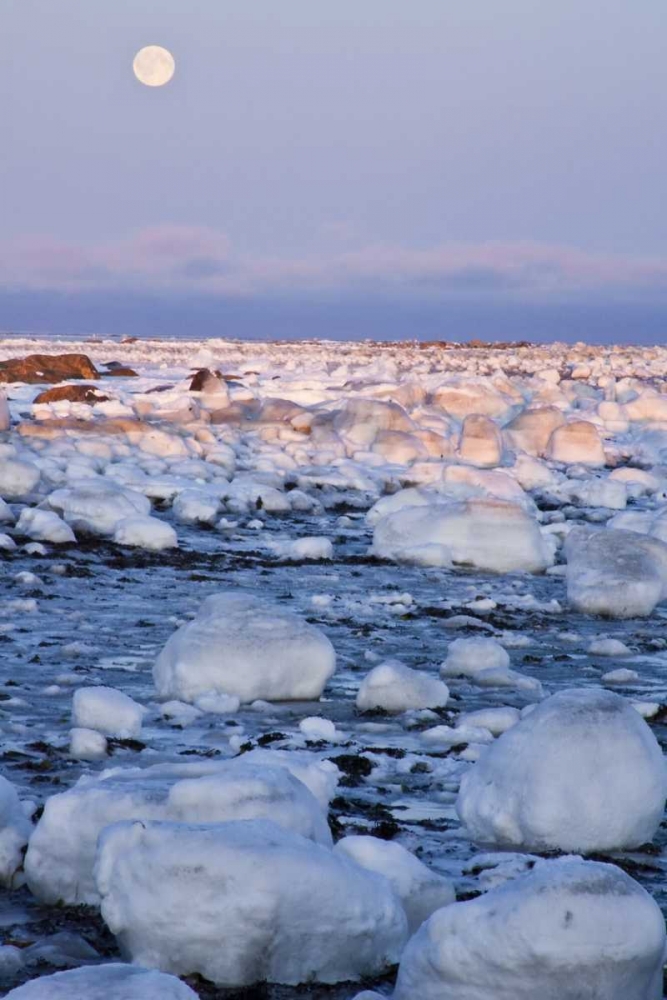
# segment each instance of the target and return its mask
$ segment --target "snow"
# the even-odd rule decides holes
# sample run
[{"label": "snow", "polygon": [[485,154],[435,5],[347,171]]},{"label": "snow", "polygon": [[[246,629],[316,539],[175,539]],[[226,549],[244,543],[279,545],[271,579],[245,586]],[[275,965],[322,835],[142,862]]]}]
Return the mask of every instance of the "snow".
[{"label": "snow", "polygon": [[553,563],[553,554],[540,532],[536,521],[518,505],[503,500],[474,498],[460,503],[409,506],[378,520],[374,531],[372,553],[380,558],[423,565],[446,566],[453,563],[474,566],[480,569],[498,573],[522,571],[540,573]]},{"label": "snow", "polygon": [[386,841],[370,836],[347,836],[338,841],[334,850],[350,858],[362,867],[385,876],[400,899],[407,916],[409,933],[414,934],[424,921],[437,910],[454,902],[455,894],[452,883],[446,878],[431,870],[401,845],[394,841]]},{"label": "snow", "polygon": [[28,841],[32,826],[20,801],[17,792],[12,783],[0,775],[0,885],[10,887],[14,876],[22,861],[23,849]]},{"label": "snow", "polygon": [[11,991],[6,996],[6,1000],[196,1000],[197,994],[185,984],[174,976],[119,963],[78,968],[41,977]]},{"label": "snow", "polygon": [[90,479],[76,486],[58,489],[49,494],[47,501],[50,508],[60,514],[73,528],[100,535],[112,535],[119,521],[139,515],[143,517],[150,513],[150,501],[142,495],[134,491],[116,486],[110,480],[102,481]]},{"label": "snow", "polygon": [[[120,820],[165,820],[214,823],[228,820],[265,818],[327,846],[331,846],[331,837],[322,800],[335,783],[333,773],[312,767],[309,775],[322,798],[317,798],[291,771],[299,772],[299,760],[292,766],[273,754],[263,759],[250,753],[234,760],[196,764],[158,765],[147,768],[111,768],[96,776],[83,776],[71,789],[47,798],[44,811],[30,840],[25,862],[26,877],[32,892],[46,902],[84,903],[95,905],[99,900],[93,879],[93,867],[98,837],[104,828]],[[302,764],[304,775],[309,770]]]},{"label": "snow", "polygon": [[567,858],[537,862],[533,871],[492,890],[478,898],[441,909],[412,937],[401,959],[394,1000],[490,1000],[578,1000],[583,997],[610,1000],[659,1000],[662,996],[662,966],[665,943],[665,926],[660,910],[645,890],[615,866]]},{"label": "snow", "polygon": [[288,541],[278,541],[271,543],[271,550],[281,559],[296,561],[319,560],[331,560],[333,556],[333,546],[331,540],[325,537],[311,536]]},{"label": "snow", "polygon": [[334,673],[336,660],[333,646],[322,632],[293,613],[275,604],[242,592],[223,592],[207,598],[193,621],[181,627],[168,641],[155,662],[153,674],[158,696],[191,702],[203,693],[214,691],[236,695],[245,703],[256,699],[273,700],[315,699],[320,696],[327,681]]},{"label": "snow", "polygon": [[103,759],[107,756],[108,750],[107,738],[97,730],[83,727],[73,727],[70,731],[70,739],[69,752],[71,757],[84,761],[93,761]]},{"label": "snow", "polygon": [[460,818],[472,840],[481,844],[540,850],[599,852],[635,847],[651,841],[662,818],[667,792],[667,775],[661,749],[646,723],[627,701],[615,694],[595,689],[565,690],[543,701],[491,745],[462,780],[456,806]]},{"label": "snow", "polygon": [[120,545],[142,548],[151,551],[158,551],[178,547],[178,540],[176,532],[172,526],[156,517],[146,516],[132,516],[118,521],[114,527],[113,541]]},{"label": "snow", "polygon": [[72,715],[72,727],[93,730],[104,735],[123,739],[140,737],[145,708],[123,692],[105,686],[80,688],[73,694]]},{"label": "snow", "polygon": [[380,709],[387,712],[400,712],[446,706],[449,698],[449,690],[443,682],[423,671],[415,670],[396,660],[390,660],[380,664],[371,670],[362,681],[356,697],[356,707],[361,711]]},{"label": "snow", "polygon": [[441,666],[441,672],[443,676],[461,676],[473,678],[485,670],[508,671],[510,664],[510,657],[506,650],[496,639],[481,637],[466,639],[457,639],[450,643],[447,652],[447,657]]},{"label": "snow", "polygon": [[565,552],[567,559],[567,595],[571,606],[585,613],[614,618],[626,618],[649,615],[667,593],[667,545],[657,539],[620,529],[593,530],[584,528],[575,528],[569,534],[565,544]]},{"label": "snow", "polygon": [[341,855],[266,821],[244,821],[202,826],[164,823],[120,823],[109,828],[101,835],[96,874],[104,919],[134,962],[178,974],[197,972],[219,986],[237,987],[267,982],[295,984],[313,981],[331,983],[377,974],[398,961],[408,933],[404,910],[387,879]]}]

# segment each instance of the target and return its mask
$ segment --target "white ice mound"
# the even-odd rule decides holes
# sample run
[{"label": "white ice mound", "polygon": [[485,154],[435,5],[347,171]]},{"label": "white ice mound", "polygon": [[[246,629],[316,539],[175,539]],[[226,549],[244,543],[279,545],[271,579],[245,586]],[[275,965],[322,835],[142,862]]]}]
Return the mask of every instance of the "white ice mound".
[{"label": "white ice mound", "polygon": [[481,844],[544,850],[554,849],[586,853],[631,848],[651,841],[662,819],[667,789],[667,772],[661,749],[645,721],[625,699],[613,693],[595,689],[565,690],[542,702],[483,752],[478,762],[462,777],[456,808],[471,840]]},{"label": "white ice mound", "polygon": [[265,818],[327,846],[332,844],[325,810],[304,784],[292,775],[282,761],[271,767],[237,758],[231,761],[178,765],[158,765],[148,768],[117,768],[102,772],[100,776],[84,776],[70,789],[49,798],[30,842],[25,861],[26,878],[33,893],[46,902],[85,903],[93,905],[99,902],[93,878],[93,867],[98,836],[105,827],[120,820],[169,820],[181,822],[221,822],[229,820]]},{"label": "white ice mound", "polygon": [[392,885],[406,912],[410,934],[415,933],[422,923],[437,910],[454,902],[455,894],[452,883],[446,878],[431,870],[410,852],[396,842],[380,840],[374,836],[346,836],[338,842],[334,850],[351,858],[364,868],[384,875]]},{"label": "white ice mound", "polygon": [[534,870],[475,899],[439,909],[410,941],[401,960],[394,1000],[552,1000],[659,1000],[662,996],[662,962],[665,945],[665,923],[656,902],[639,884],[613,865],[582,861],[579,857],[537,862]]},{"label": "white ice mound", "polygon": [[448,647],[447,657],[440,667],[441,675],[445,677],[462,677],[481,687],[501,687],[516,688],[531,692],[541,697],[542,689],[540,681],[510,668],[510,656],[498,641],[489,637],[474,637],[454,640]]},{"label": "white ice mound", "polygon": [[319,698],[326,683],[335,671],[335,652],[331,643],[323,633],[297,615],[273,603],[244,593],[231,591],[213,595],[204,601],[196,618],[182,627],[169,638],[152,669],[158,696],[190,702],[206,692],[213,691],[236,695],[245,702],[256,700],[310,700]]},{"label": "white ice mound", "polygon": [[104,735],[124,739],[140,737],[145,708],[120,690],[104,686],[79,688],[73,695],[72,718],[72,727],[94,730]]},{"label": "white ice mound", "polygon": [[361,711],[379,709],[389,712],[397,712],[442,707],[446,706],[449,696],[449,690],[442,681],[424,672],[412,669],[397,660],[391,660],[380,664],[371,670],[361,683],[356,700],[356,707]]},{"label": "white ice mound", "polygon": [[655,607],[667,594],[667,544],[657,539],[631,531],[616,529],[591,530],[576,527],[569,533],[565,546],[567,562],[567,596],[571,605],[581,612],[616,618],[626,618],[649,615]]},{"label": "white ice mound", "polygon": [[120,545],[142,548],[151,551],[161,551],[166,549],[178,547],[178,540],[176,532],[172,526],[156,517],[137,515],[119,520],[114,528],[113,541]]},{"label": "white ice mound", "polygon": [[6,1000],[197,1000],[197,994],[178,978],[167,974],[120,963],[113,963],[74,969],[37,978],[7,993]]},{"label": "white ice mound", "polygon": [[134,962],[177,974],[198,973],[220,986],[241,986],[264,982],[292,984],[315,981],[332,983],[379,973],[398,961],[407,936],[406,913],[388,881],[339,854],[263,820],[203,826],[161,823],[123,823],[108,828],[100,838],[96,876],[105,921]]},{"label": "white ice mound", "polygon": [[0,497],[10,500],[20,500],[33,491],[40,480],[40,470],[32,463],[10,458],[2,458],[0,462]]},{"label": "white ice mound", "polygon": [[15,528],[18,533],[36,541],[42,541],[57,544],[76,543],[76,538],[70,526],[54,512],[35,508],[23,508]]},{"label": "white ice mound", "polygon": [[552,433],[547,448],[547,457],[552,460],[570,465],[575,464],[602,467],[605,463],[605,455],[603,445],[597,427],[588,421],[578,420],[558,426]]},{"label": "white ice mound", "polygon": [[0,776],[0,885],[10,886],[14,875],[22,861],[24,848],[32,830],[32,825],[26,816],[14,786],[4,777]]},{"label": "white ice mound", "polygon": [[553,552],[543,538],[536,521],[518,505],[500,500],[475,498],[461,503],[406,507],[380,520],[375,527],[372,550],[377,557],[403,562],[442,566],[450,563],[475,566],[480,569],[500,573],[520,571],[543,572],[553,561]]},{"label": "white ice mound", "polygon": [[150,500],[135,491],[118,487],[110,480],[95,480],[91,479],[74,486],[55,490],[47,498],[48,506],[59,514],[76,530],[77,528],[94,534],[111,535],[120,520],[138,515],[144,516],[149,514],[151,509]]}]

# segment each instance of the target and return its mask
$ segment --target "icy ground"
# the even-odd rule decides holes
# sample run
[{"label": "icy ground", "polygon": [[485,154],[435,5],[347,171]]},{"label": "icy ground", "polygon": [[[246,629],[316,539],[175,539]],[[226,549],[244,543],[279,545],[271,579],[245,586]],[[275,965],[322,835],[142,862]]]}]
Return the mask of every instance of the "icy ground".
[{"label": "icy ground", "polygon": [[[360,833],[398,842],[454,883],[458,900],[472,898],[531,868],[536,854],[473,845],[454,808],[461,779],[522,710],[563,689],[606,687],[635,704],[663,748],[667,739],[667,531],[660,523],[667,506],[667,349],[566,347],[445,350],[441,345],[239,344],[228,342],[50,343],[4,340],[0,360],[35,353],[86,352],[100,370],[112,361],[133,367],[140,376],[97,379],[108,403],[32,405],[43,385],[7,385],[12,424],[0,437],[0,529],[9,539],[0,543],[0,773],[39,814],[46,798],[107,767],[222,760],[261,746],[336,762],[342,777],[328,814],[334,839]],[[336,670],[318,701],[274,701],[230,689],[158,698],[152,666],[175,630],[196,617],[206,597],[237,589],[275,603],[321,630],[336,650]],[[34,899],[18,870],[0,902],[0,995],[25,981],[66,968],[120,959],[117,943],[95,907],[55,906]],[[442,679],[450,690],[446,707],[398,709],[395,692],[390,711],[356,708],[359,686],[374,667],[395,660],[433,680]],[[663,820],[651,846],[588,853],[595,860],[612,861],[641,883],[667,914],[667,828]],[[216,987],[193,975],[186,980],[200,997],[353,998],[364,988],[391,993],[393,971],[369,981],[300,988],[269,986],[253,991]],[[95,685],[123,692],[146,710],[113,703],[106,718],[72,716],[73,692]],[[222,372],[223,379],[200,392],[189,391],[190,377],[202,366]],[[457,639],[494,638],[510,657],[470,646],[450,648]],[[369,516],[373,504],[416,486],[421,493]],[[42,523],[21,513],[39,507],[58,516]],[[85,490],[116,488],[101,501]],[[433,684],[424,697],[440,704]]]}]

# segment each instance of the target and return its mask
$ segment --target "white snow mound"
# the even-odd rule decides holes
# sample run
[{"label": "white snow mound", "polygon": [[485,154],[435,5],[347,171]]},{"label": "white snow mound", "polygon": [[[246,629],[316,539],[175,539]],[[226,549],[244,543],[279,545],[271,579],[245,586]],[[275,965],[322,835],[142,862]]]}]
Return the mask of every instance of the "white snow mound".
[{"label": "white snow mound", "polygon": [[6,996],[6,1000],[197,1000],[197,994],[184,983],[174,976],[121,963],[114,963],[74,969],[35,979],[13,990]]},{"label": "white snow mound", "polygon": [[449,696],[449,690],[442,681],[421,671],[415,670],[396,660],[391,660],[380,664],[371,670],[361,683],[356,700],[356,707],[361,711],[381,709],[387,712],[400,712],[441,707],[446,706]]}]

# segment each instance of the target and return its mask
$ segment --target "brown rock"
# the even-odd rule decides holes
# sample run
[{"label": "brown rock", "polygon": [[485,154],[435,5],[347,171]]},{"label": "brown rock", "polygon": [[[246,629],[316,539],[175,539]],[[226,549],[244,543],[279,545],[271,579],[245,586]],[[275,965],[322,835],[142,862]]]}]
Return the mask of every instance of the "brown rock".
[{"label": "brown rock", "polygon": [[99,377],[98,372],[88,356],[84,354],[66,354],[56,355],[34,354],[21,359],[16,359],[0,362],[0,381],[5,383],[20,382],[32,384],[47,383],[56,383],[72,379],[94,379]]},{"label": "brown rock", "polygon": [[204,368],[197,371],[192,378],[189,387],[190,391],[201,392],[215,392],[224,391],[225,386],[220,371],[210,371],[212,370]]},{"label": "brown rock", "polygon": [[91,404],[108,401],[109,397],[100,393],[96,386],[84,384],[71,385],[67,384],[53,387],[40,393],[34,400],[34,404],[59,402],[63,400]]},{"label": "brown rock", "polygon": [[118,366],[101,373],[105,377],[138,377],[138,372],[127,366]]}]

